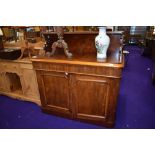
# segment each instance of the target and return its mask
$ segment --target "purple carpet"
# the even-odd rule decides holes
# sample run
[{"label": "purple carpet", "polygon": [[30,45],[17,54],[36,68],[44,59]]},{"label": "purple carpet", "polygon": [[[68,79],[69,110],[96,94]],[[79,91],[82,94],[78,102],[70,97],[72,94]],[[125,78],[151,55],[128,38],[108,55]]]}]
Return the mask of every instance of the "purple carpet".
[{"label": "purple carpet", "polygon": [[[133,130],[134,128],[139,129],[143,128],[147,129],[155,128],[155,86],[152,85],[151,78],[152,63],[150,59],[146,57],[141,56],[141,52],[142,52],[140,48],[135,46],[127,46],[126,48],[130,53],[126,58],[126,63],[125,67],[123,71],[120,89],[116,117],[116,122],[115,129],[124,129],[128,128]],[[34,129],[90,129],[100,129],[104,128],[104,127],[72,120],[67,119],[51,115],[46,114],[41,112],[40,107],[33,103],[12,99],[8,97],[0,95],[0,129],[21,129],[25,128]]]}]

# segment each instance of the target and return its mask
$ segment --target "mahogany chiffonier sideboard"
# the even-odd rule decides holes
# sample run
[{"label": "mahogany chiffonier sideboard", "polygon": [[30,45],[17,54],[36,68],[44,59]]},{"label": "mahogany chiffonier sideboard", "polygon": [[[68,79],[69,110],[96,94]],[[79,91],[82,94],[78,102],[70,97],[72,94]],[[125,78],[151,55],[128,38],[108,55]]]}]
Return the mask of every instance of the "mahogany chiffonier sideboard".
[{"label": "mahogany chiffonier sideboard", "polygon": [[[119,92],[119,86],[121,77],[122,69],[124,65],[123,55],[120,52],[120,39],[122,35],[122,32],[114,32],[108,33],[111,41],[108,51],[108,55],[107,59],[103,62],[98,62],[96,58],[96,50],[94,41],[97,34],[97,32],[64,32],[64,38],[68,45],[69,49],[72,53],[73,57],[69,59],[64,55],[63,50],[57,48],[57,52],[51,57],[39,57],[31,59],[37,76],[38,83],[41,101],[42,106],[41,107],[43,111],[49,113],[89,122],[109,127],[113,127],[115,123],[115,116],[117,103],[117,99]],[[48,33],[44,35],[50,35],[51,38],[53,38],[53,43],[56,39],[56,33]]]}]

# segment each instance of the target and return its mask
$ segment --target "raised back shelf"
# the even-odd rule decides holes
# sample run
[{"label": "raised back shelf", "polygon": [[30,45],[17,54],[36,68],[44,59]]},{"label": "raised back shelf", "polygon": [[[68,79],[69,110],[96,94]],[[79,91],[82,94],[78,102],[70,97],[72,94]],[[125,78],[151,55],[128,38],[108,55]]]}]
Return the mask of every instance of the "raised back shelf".
[{"label": "raised back shelf", "polygon": [[[95,42],[95,38],[98,34],[98,32],[94,32],[85,31],[81,32],[64,32],[64,39],[67,43],[70,51],[71,53],[80,55],[91,54],[96,54]],[[107,34],[109,35],[110,39],[110,44],[108,49],[108,53],[111,52],[115,52],[121,46],[120,39],[122,38],[123,32],[124,31],[117,31],[115,32],[108,32]],[[45,50],[47,51],[51,51],[52,49],[51,47],[54,42],[57,41],[58,38],[56,32],[45,32],[43,33],[46,43]],[[62,51],[62,49],[57,49],[57,51]]]}]

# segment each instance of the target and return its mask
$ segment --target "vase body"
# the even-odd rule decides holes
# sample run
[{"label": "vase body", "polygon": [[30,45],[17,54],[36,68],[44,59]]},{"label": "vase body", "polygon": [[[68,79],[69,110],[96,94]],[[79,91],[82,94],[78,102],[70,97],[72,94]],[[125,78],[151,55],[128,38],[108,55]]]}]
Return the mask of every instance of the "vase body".
[{"label": "vase body", "polygon": [[110,42],[110,38],[109,37],[106,33],[106,27],[99,27],[99,34],[100,35],[96,36],[95,40],[95,44],[97,51],[97,59],[106,59],[107,55],[107,50],[109,46]]}]

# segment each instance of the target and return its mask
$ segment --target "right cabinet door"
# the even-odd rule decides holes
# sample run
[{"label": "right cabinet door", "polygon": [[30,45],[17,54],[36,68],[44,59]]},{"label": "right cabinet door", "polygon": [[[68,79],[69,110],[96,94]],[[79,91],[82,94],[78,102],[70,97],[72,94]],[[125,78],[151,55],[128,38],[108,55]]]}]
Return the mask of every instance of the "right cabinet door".
[{"label": "right cabinet door", "polygon": [[110,126],[113,125],[114,121],[115,114],[115,110],[117,95],[118,85],[119,87],[117,80],[114,79],[94,76],[80,75],[72,75],[72,93],[71,97],[72,101],[75,105],[74,113],[76,118],[84,120],[93,121],[93,122],[106,124]]}]

